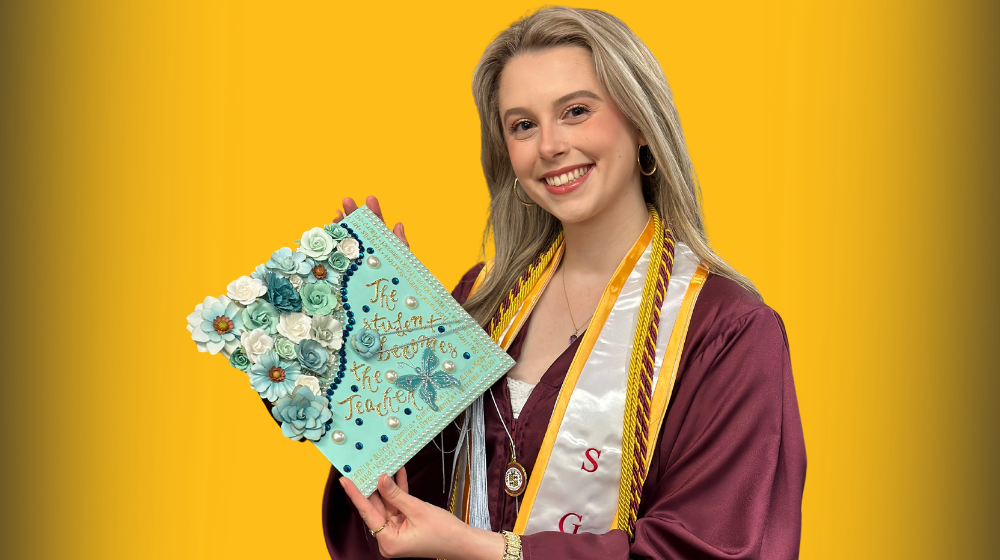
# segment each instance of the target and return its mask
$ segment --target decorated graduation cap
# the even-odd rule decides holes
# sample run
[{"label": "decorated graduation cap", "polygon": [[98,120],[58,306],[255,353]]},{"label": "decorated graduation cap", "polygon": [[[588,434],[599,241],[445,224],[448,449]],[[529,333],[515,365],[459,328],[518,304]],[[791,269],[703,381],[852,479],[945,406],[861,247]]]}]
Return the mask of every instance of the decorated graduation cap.
[{"label": "decorated graduation cap", "polygon": [[281,248],[249,275],[231,282],[224,296],[206,298],[188,317],[188,329],[200,351],[227,356],[232,366],[247,373],[252,388],[271,404],[271,412],[287,438],[310,440],[342,474],[352,480],[366,496],[374,491],[381,473],[393,474],[515,364],[449,293],[366,205],[338,223],[305,231],[297,249]]}]

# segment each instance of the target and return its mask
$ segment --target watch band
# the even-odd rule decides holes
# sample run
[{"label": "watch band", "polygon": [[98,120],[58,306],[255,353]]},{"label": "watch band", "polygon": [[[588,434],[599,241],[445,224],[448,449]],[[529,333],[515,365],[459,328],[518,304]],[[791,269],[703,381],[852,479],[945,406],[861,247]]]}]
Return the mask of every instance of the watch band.
[{"label": "watch band", "polygon": [[500,531],[505,540],[505,548],[502,560],[522,560],[522,552],[520,536],[514,533],[506,531]]}]

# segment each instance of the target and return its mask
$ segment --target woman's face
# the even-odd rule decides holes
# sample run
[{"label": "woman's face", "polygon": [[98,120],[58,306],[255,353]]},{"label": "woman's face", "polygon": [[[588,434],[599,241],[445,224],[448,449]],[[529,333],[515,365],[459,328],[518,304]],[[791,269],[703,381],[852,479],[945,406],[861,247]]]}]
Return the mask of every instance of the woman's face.
[{"label": "woman's face", "polygon": [[641,199],[641,184],[636,156],[642,138],[613,102],[597,77],[592,55],[587,49],[576,46],[561,46],[540,51],[520,54],[507,63],[501,76],[499,95],[499,109],[510,160],[520,185],[530,198],[565,224],[584,222],[622,198],[626,191],[634,189]]}]

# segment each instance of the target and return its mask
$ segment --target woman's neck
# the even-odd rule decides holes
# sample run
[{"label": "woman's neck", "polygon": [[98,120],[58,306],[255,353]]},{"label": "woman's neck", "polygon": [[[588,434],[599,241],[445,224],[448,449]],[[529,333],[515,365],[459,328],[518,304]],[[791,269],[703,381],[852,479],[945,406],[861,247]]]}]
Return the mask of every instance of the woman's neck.
[{"label": "woman's neck", "polygon": [[583,222],[563,224],[565,249],[561,265],[565,272],[573,275],[590,273],[609,279],[644,229],[650,217],[640,188],[627,190],[626,194],[591,218]]}]

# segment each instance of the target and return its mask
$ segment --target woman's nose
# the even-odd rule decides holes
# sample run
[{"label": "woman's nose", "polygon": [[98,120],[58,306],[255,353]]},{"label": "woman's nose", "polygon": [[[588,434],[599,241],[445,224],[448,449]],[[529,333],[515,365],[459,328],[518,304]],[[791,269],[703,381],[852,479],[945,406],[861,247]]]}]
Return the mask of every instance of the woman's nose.
[{"label": "woman's nose", "polygon": [[560,126],[556,125],[540,126],[540,137],[539,150],[540,156],[544,159],[555,159],[564,154],[568,149],[567,140],[565,132]]}]

